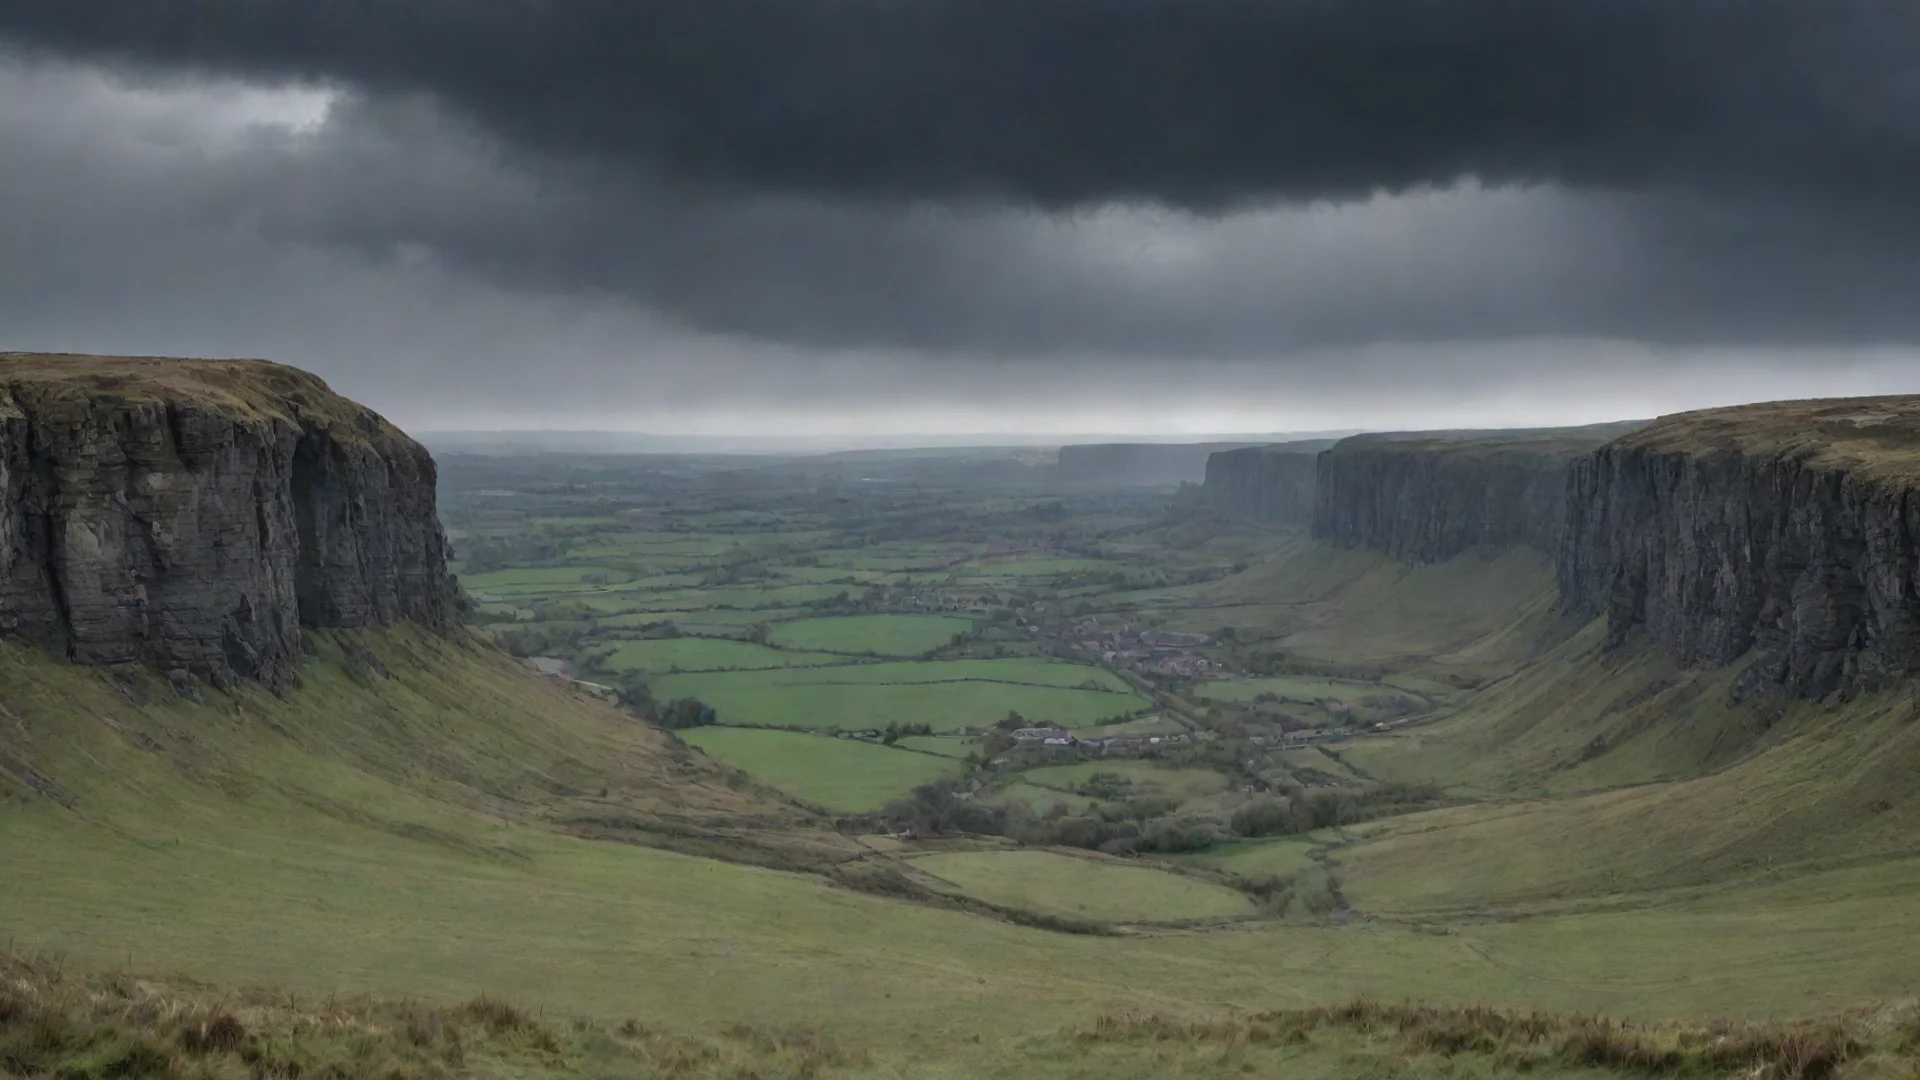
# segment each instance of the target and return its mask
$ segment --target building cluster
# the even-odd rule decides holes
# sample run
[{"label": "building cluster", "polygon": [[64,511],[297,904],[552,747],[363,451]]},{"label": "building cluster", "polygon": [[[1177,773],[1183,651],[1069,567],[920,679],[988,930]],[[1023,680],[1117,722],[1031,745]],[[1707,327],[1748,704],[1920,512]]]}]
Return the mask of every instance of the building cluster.
[{"label": "building cluster", "polygon": [[1111,626],[1089,621],[1076,628],[1074,644],[1082,652],[1096,656],[1104,663],[1116,669],[1133,669],[1148,674],[1191,679],[1201,677],[1213,669],[1214,663],[1196,652],[1210,642],[1205,634],[1181,633],[1146,629],[1130,624]]},{"label": "building cluster", "polygon": [[1128,734],[1081,737],[1066,729],[1053,727],[1018,728],[1010,734],[1019,744],[1070,747],[1102,750],[1134,750],[1152,747],[1169,747],[1189,745],[1193,739],[1187,733],[1151,734]]},{"label": "building cluster", "polygon": [[1012,732],[1012,738],[1018,743],[1069,747],[1079,745],[1080,741],[1067,729],[1051,727],[1030,727],[1017,729]]}]

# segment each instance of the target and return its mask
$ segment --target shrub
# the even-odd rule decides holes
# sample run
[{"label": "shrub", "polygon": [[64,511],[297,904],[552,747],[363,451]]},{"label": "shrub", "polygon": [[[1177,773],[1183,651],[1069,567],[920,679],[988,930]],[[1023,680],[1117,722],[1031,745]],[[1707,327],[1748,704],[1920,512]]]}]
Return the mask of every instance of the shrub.
[{"label": "shrub", "polygon": [[715,709],[696,698],[689,697],[680,699],[657,711],[656,722],[671,730],[681,730],[710,725],[716,722],[717,714]]}]

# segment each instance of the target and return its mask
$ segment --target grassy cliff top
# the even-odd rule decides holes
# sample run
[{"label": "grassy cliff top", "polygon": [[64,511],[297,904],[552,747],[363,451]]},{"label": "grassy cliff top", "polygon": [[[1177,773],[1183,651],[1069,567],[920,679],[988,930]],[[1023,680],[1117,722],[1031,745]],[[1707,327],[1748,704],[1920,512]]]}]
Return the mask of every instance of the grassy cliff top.
[{"label": "grassy cliff top", "polygon": [[317,376],[294,367],[253,359],[199,359],[0,352],[0,416],[18,413],[22,399],[33,400],[38,410],[89,408],[100,402],[123,405],[191,403],[240,420],[280,420],[299,426],[315,425],[355,431],[370,437],[404,437],[398,430],[371,410],[335,393]]},{"label": "grassy cliff top", "polygon": [[1443,454],[1464,457],[1515,455],[1546,457],[1569,457],[1589,451],[1640,428],[1647,422],[1635,420],[1573,427],[1514,429],[1472,429],[1363,434],[1340,441],[1329,452],[1339,455],[1360,453],[1413,454]]},{"label": "grassy cliff top", "polygon": [[1341,440],[1329,439],[1295,441],[1257,446],[1244,446],[1218,451],[1216,453],[1248,456],[1283,456],[1287,455],[1314,456],[1335,446]]},{"label": "grassy cliff top", "polygon": [[1664,452],[1733,453],[1746,456],[1786,458],[1888,478],[1920,479],[1920,395],[1782,401],[1697,411],[1666,416],[1621,440],[1620,447]]}]

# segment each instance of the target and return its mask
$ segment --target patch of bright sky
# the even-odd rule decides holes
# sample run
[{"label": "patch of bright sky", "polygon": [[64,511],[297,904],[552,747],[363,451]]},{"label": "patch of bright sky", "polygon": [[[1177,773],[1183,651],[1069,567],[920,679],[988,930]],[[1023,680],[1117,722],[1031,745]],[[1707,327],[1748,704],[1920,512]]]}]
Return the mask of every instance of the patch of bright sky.
[{"label": "patch of bright sky", "polygon": [[[390,416],[424,430],[597,430],[696,436],[754,436],[841,440],[846,444],[991,435],[1046,443],[1083,436],[1197,437],[1237,433],[1559,426],[1648,417],[1699,408],[1778,399],[1920,392],[1920,354],[1902,350],[1859,351],[1840,359],[1775,351],[1694,350],[1680,360],[1636,344],[1537,342],[1471,346],[1482,362],[1464,373],[1457,354],[1438,350],[1380,349],[1265,364],[1168,364],[1156,370],[1089,363],[1059,385],[1041,372],[960,364],[942,370],[909,363],[865,366],[862,378],[846,367],[825,381],[842,393],[807,393],[802,380],[762,377],[785,390],[779,402],[717,392],[698,407],[505,411],[497,408],[428,410],[394,407]],[[851,399],[844,391],[857,382],[863,392]]]}]

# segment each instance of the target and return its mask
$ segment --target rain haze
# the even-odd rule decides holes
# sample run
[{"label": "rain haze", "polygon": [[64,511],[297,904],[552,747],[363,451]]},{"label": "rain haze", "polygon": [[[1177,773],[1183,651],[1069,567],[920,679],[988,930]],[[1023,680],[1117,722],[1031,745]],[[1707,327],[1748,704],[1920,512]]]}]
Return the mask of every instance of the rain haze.
[{"label": "rain haze", "polygon": [[1709,1],[1305,0],[922,0],[900,3],[619,0],[269,4],[256,0],[0,0],[0,348],[270,358],[302,366],[413,429],[565,429],[842,440],[1200,434],[1579,423],[1766,398],[1920,391],[1920,66],[1913,60],[1920,8],[1867,0],[1754,0],[1738,10]]}]

